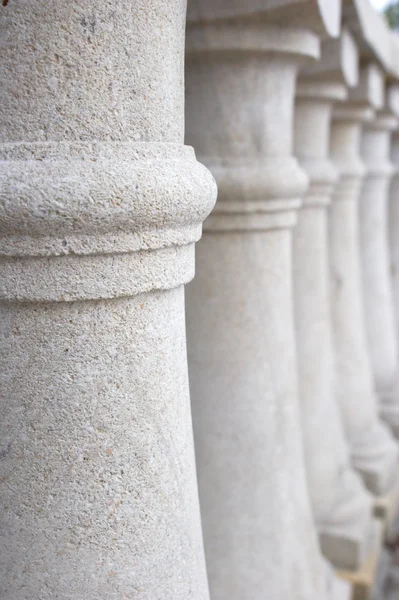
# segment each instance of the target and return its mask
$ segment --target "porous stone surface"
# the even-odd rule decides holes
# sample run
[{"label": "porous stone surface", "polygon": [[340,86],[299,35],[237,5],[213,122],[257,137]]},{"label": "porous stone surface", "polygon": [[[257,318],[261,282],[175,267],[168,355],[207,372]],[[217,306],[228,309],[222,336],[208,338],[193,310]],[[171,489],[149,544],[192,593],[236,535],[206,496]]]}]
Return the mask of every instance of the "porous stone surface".
[{"label": "porous stone surface", "polygon": [[196,280],[187,287],[187,317],[190,382],[203,529],[211,596],[215,600],[260,600],[265,594],[274,599],[296,599],[327,598],[326,576],[319,553],[305,478],[297,388],[292,296],[291,228],[308,180],[292,155],[292,123],[296,73],[301,59],[318,54],[318,40],[309,32],[275,27],[257,19],[237,19],[227,22],[192,23],[188,28],[186,66],[186,137],[217,179],[219,194],[215,208],[204,224],[204,235],[196,250]]},{"label": "porous stone surface", "polygon": [[360,156],[360,143],[362,124],[373,117],[373,109],[381,100],[381,82],[380,71],[372,65],[361,70],[358,86],[349,91],[349,100],[334,108],[331,141],[331,156],[340,177],[333,196],[329,219],[330,265],[331,289],[331,308],[335,357],[335,385],[353,465],[362,475],[366,485],[374,494],[381,495],[392,489],[397,479],[398,450],[386,426],[379,421],[378,401],[374,391],[373,373],[367,343],[361,272],[359,225],[359,198],[365,167]]},{"label": "porous stone surface", "polygon": [[11,307],[1,303],[2,392],[7,400],[1,424],[2,455],[0,594],[3,599],[98,598],[199,598],[208,598],[202,552],[187,382],[183,305],[182,286],[172,290],[104,301],[34,304],[13,303]]},{"label": "porous stone surface", "polygon": [[208,171],[196,162],[192,149],[183,146],[183,64],[185,1],[169,0],[67,3],[57,0],[46,3],[25,0],[0,7],[1,82],[0,127],[2,131],[0,173],[0,364],[1,406],[0,437],[0,597],[5,600],[66,599],[205,600],[209,598],[200,522],[187,373],[183,284],[194,276],[193,247],[201,232],[201,223],[215,201],[215,185]]},{"label": "porous stone surface", "polygon": [[[307,475],[312,506],[323,552],[337,567],[358,568],[368,554],[371,522],[371,497],[365,490],[359,477],[352,469],[349,451],[345,437],[334,387],[334,366],[330,314],[327,210],[338,174],[329,158],[329,143],[331,114],[333,103],[346,97],[346,86],[336,77],[327,75],[328,70],[319,78],[311,67],[302,74],[297,87],[295,117],[295,153],[309,177],[310,184],[298,213],[298,221],[293,233],[294,300],[300,400]],[[333,70],[343,78],[340,64]],[[331,42],[327,54],[331,61]],[[335,52],[338,59],[341,53]]]}]

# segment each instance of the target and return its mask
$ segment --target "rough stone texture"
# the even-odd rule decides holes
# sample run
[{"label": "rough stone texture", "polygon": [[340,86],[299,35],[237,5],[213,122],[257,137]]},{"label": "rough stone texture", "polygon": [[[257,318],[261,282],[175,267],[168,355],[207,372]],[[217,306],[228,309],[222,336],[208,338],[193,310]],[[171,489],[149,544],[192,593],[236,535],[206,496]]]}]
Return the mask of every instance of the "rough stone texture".
[{"label": "rough stone texture", "polygon": [[359,196],[365,169],[360,157],[360,139],[362,123],[373,116],[372,106],[380,101],[380,72],[373,65],[362,70],[358,86],[350,91],[350,100],[334,109],[331,142],[331,156],[340,176],[330,209],[329,228],[332,322],[335,354],[335,385],[347,438],[349,443],[353,465],[361,473],[368,488],[375,494],[384,494],[392,488],[397,478],[397,448],[387,429],[378,419],[378,403],[374,391],[373,375],[367,345],[361,279],[361,267],[359,251]]},{"label": "rough stone texture", "polygon": [[2,133],[0,172],[0,349],[1,414],[0,431],[0,596],[2,600],[61,599],[207,600],[208,594],[201,534],[190,412],[185,342],[183,284],[193,277],[193,243],[200,235],[201,223],[215,200],[215,186],[206,170],[196,162],[192,150],[183,146],[183,60],[185,8],[184,0],[116,0],[112,3],[21,0],[0,8],[1,81],[0,126]]},{"label": "rough stone texture", "polygon": [[366,325],[369,350],[372,362],[376,390],[380,400],[380,411],[382,416],[391,427],[394,433],[399,437],[399,387],[398,376],[399,362],[398,347],[395,329],[395,320],[389,264],[388,233],[388,191],[393,169],[389,159],[391,131],[398,125],[395,117],[385,114],[381,114],[364,127],[361,145],[363,158],[367,167],[367,173],[362,190],[360,201],[360,243],[361,247],[363,292],[366,317]]},{"label": "rough stone texture", "polygon": [[317,55],[318,44],[312,33],[276,28],[258,19],[237,21],[189,25],[187,38],[186,105],[186,139],[195,146],[199,156],[215,176],[219,187],[218,203],[204,226],[204,235],[196,254],[196,280],[187,287],[187,316],[190,383],[203,528],[211,595],[214,600],[260,600],[266,595],[274,600],[320,598],[327,597],[326,578],[317,545],[306,486],[302,451],[295,360],[291,274],[291,228],[295,222],[295,211],[308,182],[291,154],[293,107],[296,73],[301,56]]},{"label": "rough stone texture", "polygon": [[371,523],[371,497],[366,492],[358,475],[353,472],[333,383],[333,355],[330,314],[327,211],[337,174],[328,156],[331,114],[333,102],[346,97],[346,87],[325,72],[323,82],[305,72],[297,87],[295,122],[295,153],[309,177],[310,185],[298,214],[298,222],[293,231],[294,296],[299,385],[307,473],[312,506],[323,552],[338,568],[345,564],[351,568],[358,568],[367,556]]},{"label": "rough stone texture", "polygon": [[183,293],[181,286],[177,289],[104,302],[89,302],[1,305],[2,392],[7,399],[7,406],[2,408],[2,481],[0,529],[2,535],[0,596],[5,599],[96,598],[207,598],[197,507],[187,384],[184,332]]}]

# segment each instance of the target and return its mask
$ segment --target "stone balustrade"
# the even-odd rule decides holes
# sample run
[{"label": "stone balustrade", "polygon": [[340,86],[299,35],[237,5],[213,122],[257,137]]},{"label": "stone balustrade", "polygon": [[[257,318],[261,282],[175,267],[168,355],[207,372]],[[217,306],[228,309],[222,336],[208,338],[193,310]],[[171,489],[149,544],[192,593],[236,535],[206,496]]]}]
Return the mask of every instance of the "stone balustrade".
[{"label": "stone balustrade", "polygon": [[387,599],[380,555],[386,533],[398,505],[399,459],[399,38],[366,0],[116,0],[112,1],[4,0],[0,8],[0,594],[2,600],[334,600]]}]

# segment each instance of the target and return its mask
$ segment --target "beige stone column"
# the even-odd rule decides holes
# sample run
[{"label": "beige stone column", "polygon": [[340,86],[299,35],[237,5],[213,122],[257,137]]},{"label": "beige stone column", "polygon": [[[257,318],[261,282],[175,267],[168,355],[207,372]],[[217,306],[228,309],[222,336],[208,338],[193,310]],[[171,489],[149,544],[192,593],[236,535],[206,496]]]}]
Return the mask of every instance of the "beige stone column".
[{"label": "beige stone column", "polygon": [[380,411],[383,418],[390,426],[395,435],[399,438],[399,359],[390,271],[388,217],[389,184],[394,171],[390,159],[390,143],[392,131],[397,128],[398,120],[389,110],[381,112],[371,121],[363,127],[361,146],[362,157],[367,169],[360,199],[360,241],[362,261],[362,278],[368,345],[372,363],[375,387],[380,403]]},{"label": "beige stone column", "polygon": [[346,83],[355,85],[358,77],[357,49],[349,33],[344,31],[339,40],[331,40],[323,44],[321,61],[307,68],[302,72],[297,86],[295,118],[295,153],[309,177],[310,184],[298,214],[298,222],[293,231],[293,252],[295,316],[300,398],[306,464],[312,507],[324,554],[338,565],[344,549],[351,546],[351,568],[359,566],[367,551],[370,522],[370,497],[365,490],[358,474],[353,471],[334,387],[334,371],[330,308],[328,246],[328,208],[338,175],[329,157],[329,145],[332,104],[347,97]]},{"label": "beige stone column", "polygon": [[376,67],[372,65],[361,71],[358,87],[350,91],[350,100],[335,108],[331,137],[331,156],[340,177],[333,196],[329,219],[329,232],[331,280],[331,308],[335,357],[335,382],[336,392],[351,453],[352,463],[361,474],[368,488],[375,494],[387,493],[395,483],[397,460],[396,446],[387,429],[378,419],[378,404],[374,391],[371,365],[367,345],[361,281],[361,268],[359,250],[359,195],[365,168],[360,157],[360,139],[362,124],[373,116],[372,106],[382,102],[382,75]]},{"label": "beige stone column", "polygon": [[115,0],[112,4],[90,0],[75,2],[29,0],[10,3],[0,8],[1,83],[0,124],[2,139],[0,146],[0,387],[1,408],[0,431],[0,595],[3,600],[101,600],[208,599],[208,591],[203,554],[192,437],[186,358],[183,285],[194,273],[194,243],[201,233],[201,223],[215,200],[215,186],[207,170],[196,162],[192,149],[183,145],[183,63],[185,4],[183,0]]},{"label": "beige stone column", "polygon": [[[238,10],[234,20],[212,20],[215,4],[202,5],[202,23],[191,22],[187,34],[186,83],[186,136],[217,180],[219,193],[215,209],[206,222],[203,239],[197,248],[195,282],[187,288],[188,351],[195,441],[201,506],[211,597],[216,600],[255,600],[264,598],[301,599],[327,597],[325,573],[320,557],[310,509],[304,466],[297,387],[292,295],[292,229],[308,180],[292,155],[293,105],[297,70],[304,59],[318,55],[318,39],[308,31],[277,27],[270,23],[270,13],[241,16]],[[352,548],[343,548],[342,561],[348,560]]]}]

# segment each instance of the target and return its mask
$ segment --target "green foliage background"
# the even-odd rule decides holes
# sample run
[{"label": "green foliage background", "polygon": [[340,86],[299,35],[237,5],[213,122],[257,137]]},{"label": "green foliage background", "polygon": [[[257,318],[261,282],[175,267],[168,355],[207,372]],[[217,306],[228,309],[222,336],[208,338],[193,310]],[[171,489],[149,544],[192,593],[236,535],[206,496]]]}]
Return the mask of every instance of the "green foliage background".
[{"label": "green foliage background", "polygon": [[399,30],[399,1],[394,1],[384,10],[384,14],[389,26],[393,29]]}]

